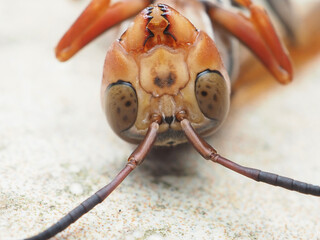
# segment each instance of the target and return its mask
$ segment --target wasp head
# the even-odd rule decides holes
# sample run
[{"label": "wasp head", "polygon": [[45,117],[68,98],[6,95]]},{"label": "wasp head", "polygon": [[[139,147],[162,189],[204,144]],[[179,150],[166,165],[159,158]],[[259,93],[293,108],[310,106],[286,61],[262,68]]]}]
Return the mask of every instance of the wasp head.
[{"label": "wasp head", "polygon": [[224,68],[218,51],[213,40],[204,32],[197,30],[190,21],[168,6],[161,4],[145,8],[136,18],[134,22],[121,37],[118,41],[113,44],[107,54],[102,85],[102,102],[111,126],[119,136],[130,141],[138,141],[142,139],[149,125],[153,114],[161,115],[163,120],[159,130],[160,134],[156,144],[166,146],[168,142],[176,144],[184,141],[184,135],[178,136],[181,131],[181,127],[176,118],[176,114],[181,111],[186,112],[191,123],[202,134],[207,134],[218,128],[226,117],[229,107],[229,101],[230,87],[228,75]]}]

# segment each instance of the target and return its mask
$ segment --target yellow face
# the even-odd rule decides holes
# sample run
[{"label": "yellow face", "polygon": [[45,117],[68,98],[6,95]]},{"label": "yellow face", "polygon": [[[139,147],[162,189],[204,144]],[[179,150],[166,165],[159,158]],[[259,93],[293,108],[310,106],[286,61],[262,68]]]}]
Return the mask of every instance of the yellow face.
[{"label": "yellow face", "polygon": [[229,108],[230,88],[230,83],[227,73],[224,68],[218,52],[212,39],[205,33],[197,30],[187,19],[171,8],[165,5],[157,5],[146,9],[136,17],[133,25],[111,47],[106,56],[101,92],[103,109],[105,110],[108,120],[113,130],[122,138],[131,142],[138,142],[142,140],[150,124],[151,119],[154,114],[162,116],[162,120],[156,145],[174,145],[187,141],[175,116],[179,111],[185,111],[189,120],[197,130],[199,134],[205,135],[214,132],[222,123],[226,117]]}]

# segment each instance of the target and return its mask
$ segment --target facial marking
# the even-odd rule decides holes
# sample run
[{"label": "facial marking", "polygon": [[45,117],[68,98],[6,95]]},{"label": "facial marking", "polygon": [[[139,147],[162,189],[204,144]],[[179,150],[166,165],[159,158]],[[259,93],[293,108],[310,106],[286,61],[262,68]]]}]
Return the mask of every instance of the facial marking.
[{"label": "facial marking", "polygon": [[154,78],[154,84],[161,88],[169,87],[173,85],[174,84],[176,80],[176,76],[175,74],[170,72],[168,76],[164,78],[162,78],[158,76]]},{"label": "facial marking", "polygon": [[183,53],[171,52],[166,49],[162,48],[158,48],[151,52],[141,58],[140,73],[140,83],[143,89],[147,92],[153,94],[154,97],[158,97],[164,95],[177,95],[180,89],[182,89],[186,85],[189,80],[189,74],[188,69],[185,63],[185,57]]}]

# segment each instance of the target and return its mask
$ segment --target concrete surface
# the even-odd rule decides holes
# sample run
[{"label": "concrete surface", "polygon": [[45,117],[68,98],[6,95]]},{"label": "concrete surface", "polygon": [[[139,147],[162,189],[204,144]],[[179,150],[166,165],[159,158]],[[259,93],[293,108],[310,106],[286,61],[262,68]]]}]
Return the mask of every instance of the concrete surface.
[{"label": "concrete surface", "polygon": [[[117,138],[108,126],[100,107],[99,92],[102,66],[109,36],[104,36],[66,63],[60,63],[54,58],[53,49],[59,38],[85,5],[85,1],[58,0],[54,1],[2,1],[0,9],[0,63],[1,69],[0,92],[0,239],[20,239],[35,234],[49,226],[82,201],[109,181],[122,167],[134,147]],[[320,239],[320,207],[318,198],[291,192],[252,181],[202,159],[189,145],[170,151],[165,158],[157,156],[161,150],[152,153],[140,168],[134,171],[109,198],[54,239],[245,239]],[[265,76],[254,81],[247,81],[235,92],[229,117],[223,128],[209,141],[224,155],[241,164],[277,173],[314,184],[320,184],[320,140],[320,94],[320,55],[306,61],[298,69],[293,83],[285,87],[278,84],[262,69],[257,76]]]}]

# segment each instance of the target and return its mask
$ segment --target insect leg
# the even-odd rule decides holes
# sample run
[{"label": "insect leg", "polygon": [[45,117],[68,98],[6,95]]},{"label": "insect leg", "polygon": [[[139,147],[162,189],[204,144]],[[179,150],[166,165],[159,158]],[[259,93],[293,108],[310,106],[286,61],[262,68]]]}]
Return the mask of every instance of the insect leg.
[{"label": "insect leg", "polygon": [[157,122],[153,122],[150,126],[148,130],[147,134],[145,138],[130,156],[126,165],[112,181],[107,185],[102,188],[94,194],[88,198],[53,225],[37,235],[26,239],[27,240],[43,240],[48,239],[54,236],[65,229],[80,218],[80,217],[88,212],[92,209],[97,205],[106,199],[111,193],[131,172],[137,166],[142,163],[143,160],[147,154],[150,150],[156,138],[159,125]]},{"label": "insect leg", "polygon": [[252,3],[250,0],[235,0],[238,4],[247,8],[250,12],[250,18],[241,13],[236,13],[218,6],[209,2],[204,2],[207,8],[207,10],[212,22],[217,23],[237,38],[249,48],[262,62],[278,81],[283,84],[289,83],[292,79],[293,70],[292,65],[286,50],[282,45],[275,31],[270,19],[265,10],[261,7]]},{"label": "insect leg", "polygon": [[65,34],[59,42],[56,48],[56,57],[61,61],[65,61],[72,57],[76,53],[87,44],[108,29],[126,19],[135,15],[150,4],[152,0],[125,0],[109,5],[111,0],[92,0],[91,2],[75,22]]},{"label": "insect leg", "polygon": [[181,121],[181,125],[182,129],[185,133],[188,139],[192,144],[195,148],[205,159],[210,160],[238,173],[254,180],[277,186],[302,193],[316,196],[320,196],[320,186],[317,186],[298,181],[293,179],[277,175],[272,173],[266,172],[256,169],[242,166],[223,157],[218,154],[216,150],[200,137],[195,131],[188,120],[185,118],[177,116],[177,119]]},{"label": "insect leg", "polygon": [[272,10],[275,14],[277,18],[281,23],[282,24],[287,35],[292,44],[296,44],[297,38],[295,28],[295,26],[297,18],[295,18],[294,13],[292,6],[292,1],[288,0],[281,0],[283,1],[275,0],[266,0],[266,3],[270,6]]}]

